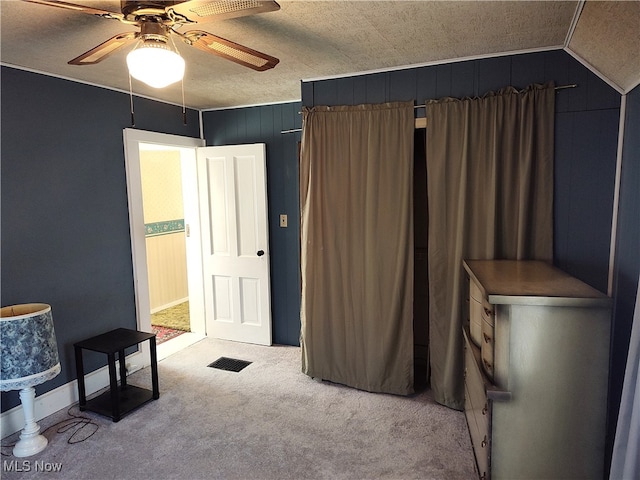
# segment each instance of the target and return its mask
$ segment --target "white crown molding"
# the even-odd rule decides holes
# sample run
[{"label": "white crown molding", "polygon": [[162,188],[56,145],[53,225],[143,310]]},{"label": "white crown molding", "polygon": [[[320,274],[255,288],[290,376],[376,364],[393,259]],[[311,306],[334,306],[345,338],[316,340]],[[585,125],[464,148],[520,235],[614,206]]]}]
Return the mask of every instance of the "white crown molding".
[{"label": "white crown molding", "polygon": [[640,85],[640,77],[635,80],[635,81],[631,83],[629,87],[625,89],[624,93],[626,94],[630,92]]},{"label": "white crown molding", "polygon": [[[127,90],[119,89],[77,79],[55,74],[17,65],[1,62],[0,61],[0,66],[11,68],[18,70],[25,71],[50,77],[69,81],[85,85],[96,87],[128,95],[131,93]],[[154,97],[131,92],[134,97],[142,98],[182,108],[182,104],[172,102]],[[200,109],[185,104],[185,108],[197,111]]]},{"label": "white crown molding", "polygon": [[588,62],[575,52],[569,47],[565,47],[564,50],[585,67],[615,90],[622,95],[625,94],[624,89],[615,83],[610,79],[603,74],[595,67]]},{"label": "white crown molding", "polygon": [[283,101],[254,104],[241,105],[237,106],[223,107],[210,108],[201,110],[201,112],[219,111],[239,109],[246,108],[266,106],[288,104],[301,102],[301,99],[295,99],[293,100],[289,100]]},{"label": "white crown molding", "polygon": [[529,49],[517,50],[477,55],[436,60],[427,62],[407,65],[390,67],[372,70],[340,74],[328,76],[311,78],[301,80],[303,83],[359,76],[380,73],[385,73],[394,71],[433,66],[464,62],[468,61],[500,57],[523,54],[560,50],[564,48],[564,45],[556,45],[554,46],[542,47]]},{"label": "white crown molding", "polygon": [[573,18],[566,36],[564,46],[565,48],[568,47],[577,25],[581,14],[585,4],[587,0],[581,0],[577,3]]}]

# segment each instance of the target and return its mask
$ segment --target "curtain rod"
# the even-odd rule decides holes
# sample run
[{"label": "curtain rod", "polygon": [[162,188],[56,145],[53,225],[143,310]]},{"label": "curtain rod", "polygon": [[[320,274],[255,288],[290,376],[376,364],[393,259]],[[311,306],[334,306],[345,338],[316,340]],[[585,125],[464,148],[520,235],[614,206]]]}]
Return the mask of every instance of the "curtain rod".
[{"label": "curtain rod", "polygon": [[[554,87],[555,91],[578,87],[578,85],[574,83],[575,84],[570,84]],[[297,129],[284,130],[279,133],[284,134],[292,133],[299,132],[303,131],[302,130],[301,128],[295,128]],[[415,105],[413,110],[421,108],[426,108],[426,105]],[[299,115],[302,112],[298,112]]]},{"label": "curtain rod", "polygon": [[554,90],[561,90],[571,88],[575,88],[579,86],[576,84],[569,84],[567,85],[566,85],[554,87]]},{"label": "curtain rod", "polygon": [[[555,89],[556,91],[566,89],[579,87],[578,86],[577,84],[568,84],[566,85],[565,85],[554,87],[554,91]],[[415,105],[413,109],[424,108],[427,106],[425,105]]]}]

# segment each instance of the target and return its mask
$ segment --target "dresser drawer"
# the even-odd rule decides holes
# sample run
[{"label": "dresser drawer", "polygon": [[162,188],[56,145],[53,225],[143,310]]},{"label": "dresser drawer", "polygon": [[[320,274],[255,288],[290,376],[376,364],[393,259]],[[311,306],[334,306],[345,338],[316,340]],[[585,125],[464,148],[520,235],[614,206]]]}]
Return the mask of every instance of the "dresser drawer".
[{"label": "dresser drawer", "polygon": [[471,296],[469,301],[470,313],[470,329],[471,339],[476,345],[480,346],[481,344],[482,338],[481,334],[482,330],[482,303]]},{"label": "dresser drawer", "polygon": [[487,319],[483,317],[482,326],[482,336],[481,351],[482,367],[488,377],[492,380],[494,379],[495,351],[495,330],[494,325],[490,323]]},{"label": "dresser drawer", "polygon": [[[488,442],[489,424],[490,411],[489,410],[489,402],[486,394],[482,386],[482,380],[476,377],[472,372],[465,384],[465,410],[468,415],[472,415],[478,430],[479,434],[477,445],[480,445],[483,449],[486,445],[481,444]],[[488,450],[484,449],[485,454],[488,454]]]},{"label": "dresser drawer", "polygon": [[473,448],[480,479],[484,480],[488,480],[490,475],[489,431],[489,426],[488,422],[480,424],[478,421],[479,419],[473,409],[467,410],[467,406],[471,407],[470,396],[467,383],[465,386],[465,414]]},{"label": "dresser drawer", "polygon": [[469,429],[472,444],[479,472],[481,478],[488,479],[490,470],[490,424],[491,408],[485,389],[483,375],[478,364],[480,357],[479,349],[471,344],[468,338],[465,338],[465,408],[465,415]]},{"label": "dresser drawer", "polygon": [[470,281],[469,286],[469,309],[470,331],[471,339],[475,344],[479,346],[481,345],[482,313],[483,309],[482,302],[482,292],[474,281]]},{"label": "dresser drawer", "polygon": [[482,309],[481,311],[482,319],[488,323],[493,327],[495,323],[495,309],[494,305],[490,304],[486,298],[482,298]]}]

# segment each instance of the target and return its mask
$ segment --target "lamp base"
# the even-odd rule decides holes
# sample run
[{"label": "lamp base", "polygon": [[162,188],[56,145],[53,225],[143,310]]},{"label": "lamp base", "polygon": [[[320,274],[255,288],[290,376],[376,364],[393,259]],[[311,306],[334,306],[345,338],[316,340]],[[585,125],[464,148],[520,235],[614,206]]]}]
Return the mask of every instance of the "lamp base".
[{"label": "lamp base", "polygon": [[25,417],[25,426],[21,432],[20,439],[16,444],[13,450],[13,455],[17,457],[26,457],[34,455],[44,450],[48,444],[48,440],[44,436],[39,434],[40,428],[38,424],[34,421],[34,411],[35,389],[31,387],[20,389],[20,398],[23,406],[23,410]]},{"label": "lamp base", "polygon": [[34,435],[25,436],[24,429],[23,432],[20,436],[20,440],[16,444],[12,452],[15,457],[26,457],[34,455],[44,450],[48,444],[48,440],[44,436],[37,433]]}]

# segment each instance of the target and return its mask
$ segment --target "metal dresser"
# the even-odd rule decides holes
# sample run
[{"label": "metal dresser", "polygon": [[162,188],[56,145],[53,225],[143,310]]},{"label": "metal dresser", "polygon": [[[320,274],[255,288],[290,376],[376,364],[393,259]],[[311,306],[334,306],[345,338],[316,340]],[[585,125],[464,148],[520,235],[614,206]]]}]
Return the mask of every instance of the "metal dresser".
[{"label": "metal dresser", "polygon": [[465,344],[465,413],[481,479],[518,479],[603,478],[611,306],[610,298],[553,266],[541,261],[467,260],[462,263],[469,279],[469,321],[463,332]]}]

